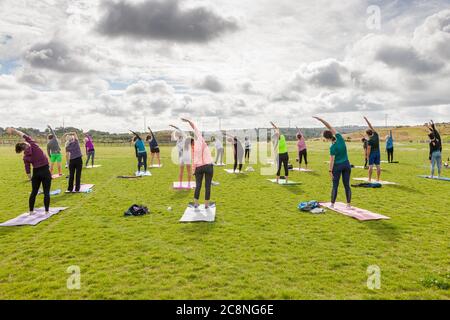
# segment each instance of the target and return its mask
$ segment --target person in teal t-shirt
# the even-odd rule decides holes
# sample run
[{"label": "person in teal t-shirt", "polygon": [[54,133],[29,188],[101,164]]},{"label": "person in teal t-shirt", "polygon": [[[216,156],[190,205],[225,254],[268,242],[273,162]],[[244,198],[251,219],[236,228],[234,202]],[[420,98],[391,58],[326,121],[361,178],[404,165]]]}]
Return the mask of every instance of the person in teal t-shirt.
[{"label": "person in teal t-shirt", "polygon": [[341,134],[336,131],[328,122],[318,117],[313,117],[324,124],[327,129],[323,133],[324,138],[332,142],[330,149],[330,164],[329,171],[333,184],[331,196],[331,203],[333,208],[336,201],[339,183],[341,176],[345,190],[347,202],[347,207],[351,208],[351,196],[352,196],[350,184],[351,168],[349,160],[345,141]]},{"label": "person in teal t-shirt", "polygon": [[276,178],[276,182],[279,183],[281,168],[282,164],[283,165],[285,174],[285,182],[288,183],[288,178],[289,172],[288,167],[289,159],[288,150],[285,137],[284,135],[281,135],[280,130],[273,122],[270,122],[273,127],[275,131],[275,136],[274,134],[275,139],[278,139],[278,158]]}]

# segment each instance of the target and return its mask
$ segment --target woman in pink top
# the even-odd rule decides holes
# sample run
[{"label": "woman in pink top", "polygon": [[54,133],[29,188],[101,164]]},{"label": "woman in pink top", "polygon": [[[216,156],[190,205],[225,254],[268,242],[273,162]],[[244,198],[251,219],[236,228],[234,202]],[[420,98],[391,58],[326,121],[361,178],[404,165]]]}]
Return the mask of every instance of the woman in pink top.
[{"label": "woman in pink top", "polygon": [[191,126],[194,131],[194,139],[191,140],[191,147],[193,155],[192,158],[194,174],[196,181],[196,186],[194,196],[194,203],[191,203],[188,205],[194,208],[198,208],[199,204],[199,200],[203,179],[205,176],[205,210],[215,205],[215,203],[210,203],[210,199],[211,187],[213,175],[213,162],[209,148],[203,137],[201,133],[192,121],[185,119],[180,119],[185,122],[186,122]]},{"label": "woman in pink top", "polygon": [[299,169],[301,169],[302,159],[303,158],[304,158],[305,164],[305,168],[307,169],[308,162],[307,159],[307,149],[305,139],[303,134],[299,128],[297,128],[298,132],[297,133],[297,141],[298,157]]}]

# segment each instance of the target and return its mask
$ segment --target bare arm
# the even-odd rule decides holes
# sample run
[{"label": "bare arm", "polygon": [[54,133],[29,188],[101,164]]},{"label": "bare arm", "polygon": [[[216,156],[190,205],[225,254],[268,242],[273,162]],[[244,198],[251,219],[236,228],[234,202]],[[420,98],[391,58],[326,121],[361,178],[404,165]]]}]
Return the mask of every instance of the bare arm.
[{"label": "bare arm", "polygon": [[330,130],[333,135],[336,135],[337,131],[326,121],[318,117],[314,116],[313,118],[319,121],[329,130]]},{"label": "bare arm", "polygon": [[21,137],[25,136],[26,135],[22,132],[14,128],[10,127],[11,128],[7,128],[6,131],[9,135],[13,135],[14,134]]},{"label": "bare arm", "polygon": [[374,132],[375,132],[375,130],[372,125],[367,118],[368,117],[364,117],[364,118],[370,129]]},{"label": "bare arm", "polygon": [[270,123],[275,131],[276,135],[279,136],[280,136],[280,129],[271,121]]}]

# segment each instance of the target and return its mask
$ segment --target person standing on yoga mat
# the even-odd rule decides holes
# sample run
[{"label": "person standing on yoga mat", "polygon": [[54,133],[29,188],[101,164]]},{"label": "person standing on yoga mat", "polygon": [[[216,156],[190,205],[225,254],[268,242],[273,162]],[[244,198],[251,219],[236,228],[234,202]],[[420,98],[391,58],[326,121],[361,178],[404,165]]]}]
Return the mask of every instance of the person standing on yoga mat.
[{"label": "person standing on yoga mat", "polygon": [[179,128],[173,125],[169,125],[176,130],[172,134],[172,139],[176,141],[176,145],[178,150],[179,164],[179,179],[180,189],[182,186],[184,170],[184,166],[186,168],[188,179],[188,189],[190,186],[192,175],[192,168],[191,164],[192,160],[191,141],[191,137],[189,137]]},{"label": "person standing on yoga mat", "polygon": [[381,164],[381,159],[379,143],[379,136],[369,121],[365,116],[364,118],[368,125],[369,129],[365,131],[369,138],[368,143],[368,150],[367,150],[369,158],[368,183],[370,183],[372,179],[373,169],[374,164],[377,170],[377,181],[380,181],[381,169],[380,162]]},{"label": "person standing on yoga mat", "polygon": [[277,165],[276,182],[279,183],[281,168],[282,164],[283,165],[285,174],[284,177],[286,183],[288,183],[288,178],[289,172],[288,167],[289,159],[288,150],[286,142],[285,136],[280,133],[280,129],[272,122],[270,122],[275,131],[274,137],[278,142],[278,156]]},{"label": "person standing on yoga mat", "polygon": [[194,203],[190,203],[189,206],[197,209],[199,205],[199,200],[203,179],[205,177],[205,208],[207,209],[215,205],[215,202],[210,202],[211,188],[214,170],[213,167],[213,162],[209,148],[201,133],[193,122],[187,119],[182,118],[181,120],[188,123],[194,131],[194,137],[191,141],[192,153],[193,154],[192,158],[194,174],[196,180],[196,184],[194,196]]},{"label": "person standing on yoga mat", "polygon": [[[31,137],[18,130],[11,128],[7,128],[6,131],[10,135],[14,134],[23,138],[26,142],[20,142],[16,144],[15,149],[16,153],[24,153],[23,158],[26,173],[31,182],[32,187],[32,191],[29,197],[29,214],[33,216],[36,197],[39,191],[41,183],[43,187],[45,212],[48,215],[50,206],[50,192],[52,179],[49,167],[48,159],[44,152]],[[31,175],[31,165],[33,167],[33,171]]]},{"label": "person standing on yoga mat", "polygon": [[86,163],[86,167],[88,167],[88,164],[90,160],[92,161],[91,166],[94,167],[95,150],[92,137],[87,133],[86,132],[84,141],[85,143],[86,154],[87,158]]},{"label": "person standing on yoga mat", "polygon": [[58,170],[58,175],[62,177],[62,157],[60,145],[56,135],[53,129],[48,124],[48,129],[50,130],[50,134],[48,135],[47,152],[48,156],[50,159],[50,173],[53,174],[54,165],[56,162]]},{"label": "person standing on yoga mat", "polygon": [[429,125],[428,123],[427,126],[430,131],[429,136],[430,140],[429,144],[430,150],[429,155],[429,159],[431,163],[431,178],[434,178],[435,166],[437,166],[438,172],[438,179],[441,175],[442,165],[442,143],[440,135],[432,119]]},{"label": "person standing on yoga mat", "polygon": [[351,208],[351,198],[352,194],[350,185],[351,167],[349,160],[345,141],[341,134],[336,131],[328,122],[318,117],[312,117],[324,124],[327,129],[323,133],[323,137],[332,143],[330,147],[330,161],[329,172],[333,184],[331,196],[331,203],[333,208],[337,198],[338,189],[341,176],[345,191],[347,203],[347,208]]},{"label": "person standing on yoga mat", "polygon": [[[69,133],[65,133],[63,137],[67,138],[68,143],[66,146],[66,156],[69,161],[69,173],[68,192],[79,192],[81,185],[81,177],[83,166],[82,154],[79,141],[78,136],[76,132]],[[74,187],[74,179],[75,181],[75,190]]]},{"label": "person standing on yoga mat", "polygon": [[141,171],[141,168],[143,165],[145,173],[147,170],[147,153],[144,142],[142,141],[141,137],[137,133],[130,130],[130,131],[134,136],[132,140],[134,144],[136,157],[138,162],[138,173],[142,172]]},{"label": "person standing on yoga mat", "polygon": [[227,138],[227,141],[233,145],[233,151],[234,161],[233,172],[236,172],[237,167],[240,173],[242,170],[244,154],[244,150],[243,146],[241,142],[238,138],[237,136],[233,136],[231,135],[225,134]]},{"label": "person standing on yoga mat", "polygon": [[305,139],[303,134],[301,130],[297,127],[297,135],[296,133],[297,140],[298,160],[299,165],[299,169],[301,169],[302,159],[303,157],[304,159],[305,165],[305,169],[309,168],[308,167],[307,154],[307,148]]},{"label": "person standing on yoga mat", "polygon": [[392,130],[391,129],[388,136],[386,136],[386,150],[388,158],[388,162],[391,163],[394,161],[394,142],[392,134]]},{"label": "person standing on yoga mat", "polygon": [[246,136],[244,139],[245,153],[245,158],[246,162],[249,162],[251,149],[251,142],[249,138],[249,137]]},{"label": "person standing on yoga mat", "polygon": [[363,143],[364,154],[365,162],[364,167],[366,170],[368,163],[368,141],[364,136],[361,140],[362,144]]},{"label": "person standing on yoga mat", "polygon": [[160,151],[158,143],[155,136],[150,127],[148,127],[149,133],[146,138],[146,140],[149,144],[151,155],[150,164],[152,168],[153,166],[153,162],[155,154],[156,155],[159,167],[161,166],[160,157]]},{"label": "person standing on yoga mat", "polygon": [[215,164],[218,165],[222,165],[223,163],[224,148],[222,138],[222,136],[218,136],[214,137],[214,146],[216,150],[216,155]]}]

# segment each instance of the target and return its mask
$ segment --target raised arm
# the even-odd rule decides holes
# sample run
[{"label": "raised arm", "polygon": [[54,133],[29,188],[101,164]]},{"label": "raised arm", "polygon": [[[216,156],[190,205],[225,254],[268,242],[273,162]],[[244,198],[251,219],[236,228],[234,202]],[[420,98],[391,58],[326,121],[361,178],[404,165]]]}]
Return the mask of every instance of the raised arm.
[{"label": "raised arm", "polygon": [[7,128],[6,131],[9,135],[13,135],[14,134],[18,136],[22,137],[26,136],[26,134],[14,128],[10,127],[11,128]]},{"label": "raised arm", "polygon": [[280,129],[271,121],[270,123],[275,131],[276,135],[280,136]]},{"label": "raised arm", "polygon": [[56,139],[56,135],[54,131],[50,125],[47,126],[53,136],[54,139]]},{"label": "raised arm", "polygon": [[319,121],[329,130],[330,130],[333,135],[336,135],[337,131],[326,121],[316,116],[313,117],[313,118]]},{"label": "raised arm", "polygon": [[131,130],[129,130],[131,133],[139,139],[141,139],[141,138],[138,133],[135,132]]},{"label": "raised arm", "polygon": [[374,132],[375,132],[375,130],[372,125],[367,118],[368,117],[364,117],[364,118],[370,129]]}]

